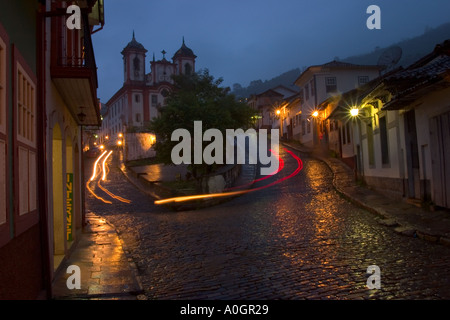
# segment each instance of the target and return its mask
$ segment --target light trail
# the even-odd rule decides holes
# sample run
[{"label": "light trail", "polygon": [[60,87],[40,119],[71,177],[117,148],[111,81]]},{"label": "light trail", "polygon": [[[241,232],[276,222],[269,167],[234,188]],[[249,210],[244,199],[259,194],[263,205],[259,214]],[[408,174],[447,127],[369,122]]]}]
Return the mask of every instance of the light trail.
[{"label": "light trail", "polygon": [[[102,190],[106,193],[111,197],[122,202],[127,203],[131,203],[131,201],[127,199],[121,197],[114,194],[101,185],[101,181],[105,181],[106,178],[109,171],[106,170],[107,166],[106,162],[108,158],[109,158],[113,151],[111,150],[103,160],[102,163],[101,167],[102,171],[102,178],[98,180],[97,184],[100,188]],[[108,151],[104,151],[97,159],[94,164],[92,177],[90,179],[86,184],[86,187],[91,194],[97,199],[102,201],[107,204],[112,204],[112,202],[105,199],[99,196],[92,190],[90,186],[90,182],[96,179],[99,174],[97,174],[97,167],[100,160],[107,152]]]},{"label": "light trail", "polygon": [[102,165],[103,175],[101,180],[104,181],[106,177],[106,173],[105,166],[106,161],[112,153],[113,152],[112,149],[104,159],[102,163]]},{"label": "light trail", "polygon": [[[279,179],[267,185],[252,189],[239,191],[220,193],[208,194],[204,194],[189,196],[185,196],[170,198],[161,200],[157,200],[153,203],[158,204],[165,204],[175,202],[181,202],[193,200],[202,199],[222,197],[226,197],[245,194],[248,193],[264,189],[273,186],[293,177],[301,171],[303,167],[303,163],[299,157],[298,157],[292,152],[284,148],[284,150],[290,154],[297,162],[297,168],[289,175],[285,177]],[[281,159],[279,155],[277,156]],[[284,168],[284,161],[283,166]],[[278,173],[279,171],[275,172]]]},{"label": "light trail", "polygon": [[107,153],[107,151],[104,151],[97,159],[95,162],[93,169],[93,173],[91,179],[90,177],[90,181],[93,181],[95,178],[97,174],[96,171],[97,171],[97,167],[98,163],[103,156],[103,155]]}]

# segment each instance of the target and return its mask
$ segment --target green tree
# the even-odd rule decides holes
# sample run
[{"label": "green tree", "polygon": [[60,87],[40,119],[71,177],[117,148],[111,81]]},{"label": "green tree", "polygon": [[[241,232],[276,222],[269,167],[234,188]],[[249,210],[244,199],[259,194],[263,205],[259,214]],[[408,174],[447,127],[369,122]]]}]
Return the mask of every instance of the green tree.
[{"label": "green tree", "polygon": [[[157,158],[165,164],[172,164],[171,151],[178,141],[171,141],[171,136],[174,130],[181,128],[188,130],[192,138],[194,135],[194,121],[202,121],[202,128],[203,132],[211,128],[219,129],[225,138],[225,129],[245,129],[252,127],[252,118],[255,114],[252,108],[246,104],[238,101],[234,95],[230,93],[230,89],[221,87],[222,78],[216,79],[206,69],[190,75],[180,75],[174,76],[174,88],[167,98],[166,105],[160,110],[160,114],[150,122],[149,129],[156,134],[155,150]],[[198,178],[217,169],[217,164],[210,165],[204,164],[192,164],[188,167],[194,178]],[[194,159],[193,139],[191,159]],[[202,151],[205,146],[211,142],[203,142]]]}]

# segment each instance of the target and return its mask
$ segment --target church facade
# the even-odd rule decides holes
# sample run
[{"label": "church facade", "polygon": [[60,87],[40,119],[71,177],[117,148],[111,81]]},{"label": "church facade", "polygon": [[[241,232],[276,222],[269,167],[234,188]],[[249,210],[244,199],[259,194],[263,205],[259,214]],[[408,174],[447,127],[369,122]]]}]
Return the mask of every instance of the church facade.
[{"label": "church facade", "polygon": [[101,143],[114,143],[124,134],[128,132],[139,132],[152,119],[158,116],[160,108],[165,105],[165,101],[173,86],[172,76],[182,74],[190,74],[195,72],[195,62],[196,56],[191,49],[187,47],[183,38],[182,47],[175,53],[170,61],[166,59],[166,51],[162,51],[163,56],[161,60],[155,60],[155,55],[150,62],[150,72],[146,72],[146,63],[147,51],[142,44],[137,41],[133,32],[132,40],[128,44],[121,52],[123,56],[123,68],[124,80],[123,85],[109,100],[103,113],[103,119],[99,137]]}]

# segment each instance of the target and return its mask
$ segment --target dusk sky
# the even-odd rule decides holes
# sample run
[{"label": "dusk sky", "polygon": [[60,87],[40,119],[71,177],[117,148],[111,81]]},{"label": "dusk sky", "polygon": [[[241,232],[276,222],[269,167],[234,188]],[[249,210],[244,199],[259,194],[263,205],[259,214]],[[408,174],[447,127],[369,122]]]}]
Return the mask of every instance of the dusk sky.
[{"label": "dusk sky", "polygon": [[[378,46],[383,47],[405,39],[423,34],[426,27],[433,28],[450,21],[450,0],[342,0],[338,1],[330,0],[188,0],[105,0],[105,28],[93,35],[93,39],[98,67],[99,86],[98,95],[104,104],[123,84],[122,50],[131,40],[134,29],[137,40],[147,49],[146,74],[150,71],[150,61],[154,52],[157,60],[162,58],[161,50],[165,50],[169,60],[180,47],[184,35],[186,44],[197,55],[196,70],[207,68],[215,78],[223,77],[226,87],[236,83],[246,86],[253,80],[267,80],[294,68],[329,62],[337,56],[343,59],[349,56],[372,51]],[[381,30],[369,30],[365,24],[370,15],[365,12],[370,5],[378,5],[381,10]]]}]

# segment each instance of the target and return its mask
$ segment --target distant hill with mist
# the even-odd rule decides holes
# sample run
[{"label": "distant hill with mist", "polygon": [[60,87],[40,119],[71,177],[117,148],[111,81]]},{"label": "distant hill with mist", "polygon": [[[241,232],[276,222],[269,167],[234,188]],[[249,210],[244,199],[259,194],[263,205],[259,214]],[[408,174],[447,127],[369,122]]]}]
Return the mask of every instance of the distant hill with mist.
[{"label": "distant hill with mist", "polygon": [[[380,57],[389,47],[399,46],[402,50],[402,57],[396,65],[406,67],[432,51],[437,44],[442,42],[447,39],[450,39],[450,22],[435,28],[426,28],[422,35],[400,41],[387,47],[376,47],[372,52],[348,57],[344,59],[340,59],[340,61],[365,65],[376,65]],[[269,80],[255,80],[250,82],[249,86],[243,87],[236,82],[231,89],[233,93],[238,98],[248,97],[253,94],[258,94],[279,85],[283,85],[294,90],[299,90],[293,83],[303,71],[299,68],[293,68],[293,69],[283,73]]]}]

